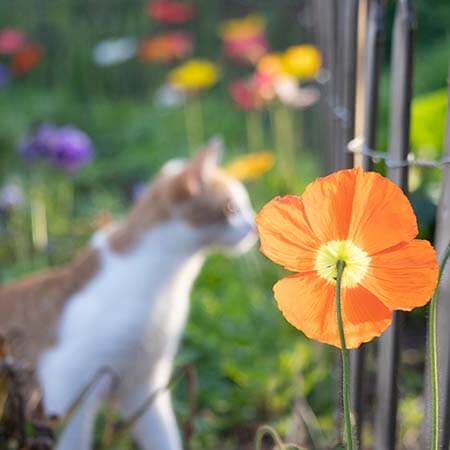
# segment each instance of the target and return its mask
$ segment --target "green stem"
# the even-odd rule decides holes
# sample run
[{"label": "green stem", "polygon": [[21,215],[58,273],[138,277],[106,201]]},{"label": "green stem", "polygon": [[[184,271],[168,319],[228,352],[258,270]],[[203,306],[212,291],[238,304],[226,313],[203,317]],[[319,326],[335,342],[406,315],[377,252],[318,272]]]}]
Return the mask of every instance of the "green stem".
[{"label": "green stem", "polygon": [[248,147],[250,151],[262,151],[263,149],[264,136],[261,120],[261,112],[252,110],[248,112],[246,116],[247,122],[247,141]]},{"label": "green stem", "polygon": [[450,256],[450,244],[445,251],[439,272],[437,285],[430,303],[429,340],[429,345],[431,372],[432,405],[432,431],[431,450],[439,450],[439,397],[437,344],[437,305],[439,292],[442,279],[446,264]]},{"label": "green stem", "polygon": [[349,355],[346,345],[342,315],[341,298],[341,288],[342,278],[345,266],[345,261],[339,260],[336,265],[337,270],[336,281],[336,311],[342,359],[343,373],[343,383],[342,390],[344,414],[344,428],[345,442],[347,446],[347,450],[353,450],[353,435],[351,422],[350,399],[349,386],[350,378]]},{"label": "green stem", "polygon": [[184,110],[185,116],[186,131],[189,149],[192,154],[196,152],[201,147],[204,135],[203,119],[203,115],[202,110],[200,99],[198,96],[194,95],[186,101]]}]

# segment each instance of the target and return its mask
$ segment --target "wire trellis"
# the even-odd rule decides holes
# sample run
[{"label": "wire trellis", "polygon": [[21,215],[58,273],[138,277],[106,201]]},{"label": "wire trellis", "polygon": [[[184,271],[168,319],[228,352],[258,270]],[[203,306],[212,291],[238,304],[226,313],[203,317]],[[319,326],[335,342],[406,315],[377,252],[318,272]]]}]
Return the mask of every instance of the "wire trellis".
[{"label": "wire trellis", "polygon": [[450,156],[445,156],[439,160],[434,160],[418,158],[412,153],[409,153],[407,160],[394,160],[390,158],[388,152],[379,151],[371,149],[365,146],[364,138],[359,136],[350,141],[347,145],[348,152],[371,158],[373,162],[377,163],[383,160],[388,168],[396,168],[411,167],[411,166],[427,168],[442,169],[446,166],[450,165]]}]

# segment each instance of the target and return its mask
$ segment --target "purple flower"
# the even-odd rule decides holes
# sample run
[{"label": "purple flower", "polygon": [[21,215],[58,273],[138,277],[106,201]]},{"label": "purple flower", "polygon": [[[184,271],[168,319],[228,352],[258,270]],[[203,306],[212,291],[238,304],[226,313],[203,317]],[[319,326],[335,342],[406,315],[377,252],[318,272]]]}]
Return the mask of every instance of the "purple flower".
[{"label": "purple flower", "polygon": [[93,145],[91,140],[87,134],[80,130],[72,126],[65,126],[58,129],[57,138],[53,145],[50,148],[50,161],[53,165],[66,171],[73,172],[77,170],[81,167],[88,164],[92,160],[94,153]]},{"label": "purple flower", "polygon": [[19,146],[19,151],[24,159],[28,162],[32,163],[40,161],[46,162],[50,165],[69,172],[74,172],[91,161],[94,154],[94,150],[92,142],[86,133],[72,126],[58,127],[52,124],[41,124],[31,133],[24,138]]},{"label": "purple flower", "polygon": [[57,144],[59,128],[52,124],[42,124],[37,127],[23,139],[19,145],[19,151],[23,158],[28,162],[33,163],[39,160],[48,160],[52,152],[52,148]]},{"label": "purple flower", "polygon": [[8,85],[11,80],[11,76],[9,68],[5,65],[4,64],[0,64],[0,89],[4,88]]}]

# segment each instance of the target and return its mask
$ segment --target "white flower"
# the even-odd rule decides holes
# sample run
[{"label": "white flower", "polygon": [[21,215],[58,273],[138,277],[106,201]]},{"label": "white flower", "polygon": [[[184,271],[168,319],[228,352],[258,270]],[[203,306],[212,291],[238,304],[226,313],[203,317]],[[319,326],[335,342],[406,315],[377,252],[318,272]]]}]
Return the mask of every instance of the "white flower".
[{"label": "white flower", "polygon": [[132,37],[123,37],[121,38],[114,38],[105,40],[98,43],[93,49],[92,56],[95,63],[101,66],[110,66],[122,63],[132,58],[136,54],[137,46],[137,40]]},{"label": "white flower", "polygon": [[11,182],[6,184],[0,188],[0,209],[21,208],[25,203],[25,195],[23,189],[21,185],[15,182]]},{"label": "white flower", "polygon": [[277,96],[282,103],[295,108],[305,108],[315,103],[319,97],[319,90],[313,87],[308,87],[302,88],[299,84],[297,80],[291,77],[282,77],[275,81],[274,89]]},{"label": "white flower", "polygon": [[185,93],[181,90],[175,87],[168,84],[164,84],[158,88],[154,95],[154,103],[158,106],[165,108],[175,107],[184,103],[186,97]]}]

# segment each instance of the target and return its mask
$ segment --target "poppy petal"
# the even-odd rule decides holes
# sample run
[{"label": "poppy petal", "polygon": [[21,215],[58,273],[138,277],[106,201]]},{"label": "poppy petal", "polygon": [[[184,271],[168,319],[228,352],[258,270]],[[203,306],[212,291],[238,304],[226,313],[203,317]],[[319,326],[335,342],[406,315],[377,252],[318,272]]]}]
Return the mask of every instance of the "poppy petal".
[{"label": "poppy petal", "polygon": [[418,232],[416,217],[409,201],[400,188],[388,179],[374,172],[364,172],[360,170],[357,173],[355,192],[353,203],[351,224],[348,236],[356,245],[363,249],[370,255],[384,250],[404,242],[410,242],[417,236]]},{"label": "poppy petal", "polygon": [[[294,275],[280,280],[274,287],[274,293],[279,308],[288,322],[301,331],[307,336],[318,341],[340,347],[340,343],[337,325],[335,301],[335,286],[314,274],[306,274],[302,275]],[[360,286],[359,287],[343,290],[343,310],[344,330],[346,338],[347,348],[356,348],[361,344],[369,341],[383,332],[391,322],[391,312],[373,295],[365,289]]]},{"label": "poppy petal", "polygon": [[330,241],[347,239],[352,211],[352,206],[355,189],[356,177],[357,169],[339,171],[323,178],[319,178],[308,186],[302,196],[307,219],[312,229],[322,243]]},{"label": "poppy petal", "polygon": [[408,310],[425,305],[430,299],[436,287],[438,274],[438,266],[436,258],[436,252],[428,241],[420,240],[415,240],[407,244],[402,244],[394,248],[372,256],[369,269],[361,284],[381,300],[390,309]]},{"label": "poppy petal", "polygon": [[257,216],[256,221],[261,243],[261,251],[274,262],[283,266],[288,270],[299,272],[308,272],[314,270],[316,251],[320,244],[317,238],[312,231],[310,225],[306,219],[302,199],[298,196],[285,196],[283,197],[277,197],[264,206]]}]

